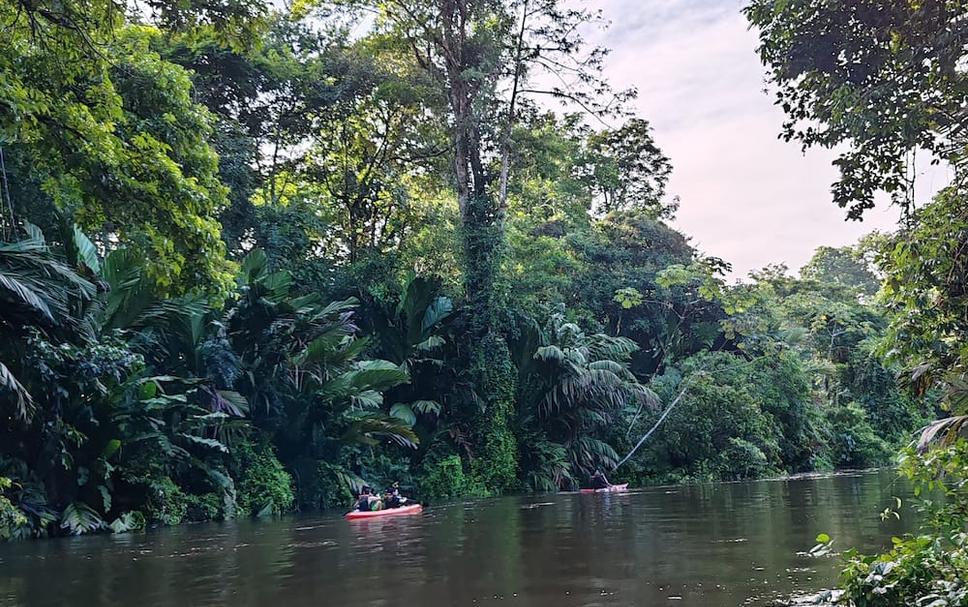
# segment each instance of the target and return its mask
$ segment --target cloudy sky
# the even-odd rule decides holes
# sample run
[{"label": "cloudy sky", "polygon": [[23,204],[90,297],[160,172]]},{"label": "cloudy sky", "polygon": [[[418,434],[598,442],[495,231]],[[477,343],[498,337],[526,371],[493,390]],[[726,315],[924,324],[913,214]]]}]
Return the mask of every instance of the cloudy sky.
[{"label": "cloudy sky", "polygon": [[[756,38],[739,11],[745,3],[735,0],[602,0],[586,4],[600,7],[611,24],[607,31],[591,33],[589,41],[614,49],[608,60],[607,76],[618,87],[634,86],[638,89],[637,112],[653,124],[657,141],[674,165],[668,190],[682,199],[676,226],[694,239],[692,243],[706,253],[722,257],[733,264],[735,278],[770,263],[785,263],[793,270],[801,268],[817,246],[850,244],[872,229],[891,230],[898,212],[884,204],[868,213],[863,223],[844,221],[845,213],[831,202],[829,187],[836,177],[831,152],[817,149],[802,154],[798,145],[776,139],[784,116],[764,91],[764,70],[755,54]],[[944,184],[945,170],[920,176],[917,189],[924,194]]]}]

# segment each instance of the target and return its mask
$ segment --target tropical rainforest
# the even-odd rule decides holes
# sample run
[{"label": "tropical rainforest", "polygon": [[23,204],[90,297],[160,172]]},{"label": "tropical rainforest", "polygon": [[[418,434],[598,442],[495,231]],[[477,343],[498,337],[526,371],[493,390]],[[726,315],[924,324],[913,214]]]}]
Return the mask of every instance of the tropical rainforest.
[{"label": "tropical rainforest", "polygon": [[[858,220],[884,190],[904,212],[897,233],[873,233],[850,247],[821,247],[803,269],[771,265],[733,282],[729,262],[700,250],[671,225],[680,201],[665,189],[675,161],[663,154],[647,119],[628,110],[635,93],[603,79],[607,49],[586,46],[580,34],[600,16],[557,0],[299,1],[286,7],[242,1],[3,0],[0,4],[0,419],[0,539],[127,531],[150,526],[345,507],[362,485],[400,484],[424,500],[575,489],[598,468],[636,484],[738,479],[889,465],[901,454],[901,472],[949,498],[931,509],[930,526],[882,557],[853,556],[844,583],[858,605],[891,605],[902,597],[955,591],[964,572],[968,407],[968,212],[961,170],[965,147],[965,10],[961,1],[855,2],[756,0],[746,9],[776,101],[789,116],[780,135],[793,142],[842,150],[832,199]],[[955,181],[925,206],[914,206],[911,158],[916,150],[954,166]]]}]

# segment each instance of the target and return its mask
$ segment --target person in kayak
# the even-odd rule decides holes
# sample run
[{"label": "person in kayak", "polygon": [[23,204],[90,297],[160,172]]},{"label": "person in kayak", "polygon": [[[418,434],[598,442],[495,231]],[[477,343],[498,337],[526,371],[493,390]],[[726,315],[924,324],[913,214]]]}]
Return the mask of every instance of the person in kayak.
[{"label": "person in kayak", "polygon": [[374,511],[383,509],[383,502],[380,497],[372,493],[372,489],[368,486],[363,486],[360,493],[357,504],[357,510],[362,511]]},{"label": "person in kayak", "polygon": [[386,508],[397,508],[405,505],[408,501],[408,499],[400,494],[399,483],[395,482],[385,494],[384,501]]},{"label": "person in kayak", "polygon": [[591,478],[591,484],[593,489],[607,489],[612,486],[601,469],[597,469]]}]

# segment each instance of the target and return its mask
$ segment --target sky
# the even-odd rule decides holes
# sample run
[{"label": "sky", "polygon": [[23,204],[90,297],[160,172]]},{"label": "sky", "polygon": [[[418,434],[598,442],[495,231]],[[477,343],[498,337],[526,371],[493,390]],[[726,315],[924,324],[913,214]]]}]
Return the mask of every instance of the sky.
[{"label": "sky", "polygon": [[[637,114],[652,123],[657,144],[671,160],[674,168],[667,190],[682,199],[674,226],[687,234],[701,251],[732,263],[734,279],[771,263],[784,263],[795,271],[804,265],[818,246],[851,244],[870,230],[891,231],[898,220],[898,210],[885,203],[867,213],[863,222],[845,221],[846,212],[831,202],[830,185],[838,175],[831,163],[836,154],[828,150],[810,150],[803,154],[798,143],[778,140],[783,114],[766,91],[765,72],[755,51],[757,38],[740,12],[745,3],[735,0],[603,0],[586,2],[585,6],[601,8],[610,28],[586,34],[586,41],[613,49],[607,60],[606,74],[616,88],[637,87],[640,96],[633,102]],[[918,177],[916,198],[923,200],[946,183],[947,170],[935,168]]]}]

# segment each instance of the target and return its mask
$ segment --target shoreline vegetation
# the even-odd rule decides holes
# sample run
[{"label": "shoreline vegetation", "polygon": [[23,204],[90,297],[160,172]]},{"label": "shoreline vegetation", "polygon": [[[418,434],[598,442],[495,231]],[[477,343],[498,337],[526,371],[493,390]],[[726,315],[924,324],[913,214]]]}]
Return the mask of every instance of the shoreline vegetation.
[{"label": "shoreline vegetation", "polygon": [[[666,189],[672,166],[644,117],[630,110],[636,92],[603,78],[607,49],[587,46],[580,32],[602,23],[600,14],[550,0],[361,0],[333,3],[301,0],[281,11],[258,1],[13,0],[0,4],[0,472],[0,540],[129,531],[160,525],[342,507],[365,484],[383,488],[396,481],[420,499],[575,490],[599,468],[633,486],[694,480],[732,480],[898,464],[919,495],[941,491],[943,502],[920,498],[926,527],[879,557],[847,555],[843,600],[859,607],[965,604],[968,443],[968,207],[963,171],[968,125],[963,2],[844,2],[753,0],[743,12],[756,32],[770,90],[787,117],[780,134],[788,141],[840,150],[832,198],[851,219],[861,219],[882,191],[904,212],[896,233],[873,233],[848,247],[821,247],[802,269],[770,265],[734,283],[728,262],[699,249],[670,225],[681,201]],[[952,166],[953,181],[924,206],[913,203],[915,151]]]}]

